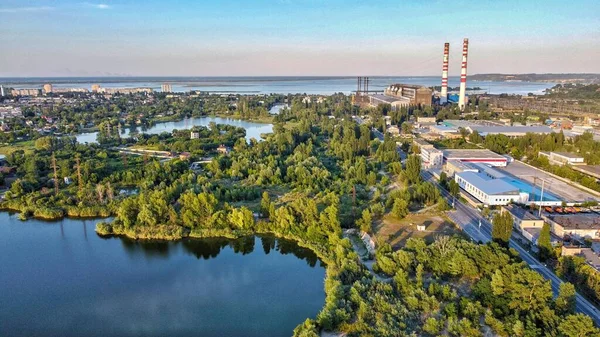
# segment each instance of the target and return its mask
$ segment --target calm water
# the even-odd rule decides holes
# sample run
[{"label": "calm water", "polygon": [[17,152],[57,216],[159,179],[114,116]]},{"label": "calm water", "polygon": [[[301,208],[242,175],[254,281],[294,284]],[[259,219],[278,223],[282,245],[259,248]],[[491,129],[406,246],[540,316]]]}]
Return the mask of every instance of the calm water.
[{"label": "calm water", "polygon": [[[172,90],[176,92],[186,92],[192,90],[197,90],[215,93],[264,94],[274,93],[279,94],[299,93],[328,95],[339,92],[348,94],[357,89],[357,77],[346,77],[111,77],[89,78],[0,78],[0,83],[15,88],[41,88],[44,83],[51,83],[57,88],[86,88],[90,90],[92,84],[97,83],[106,88],[148,87],[160,92],[162,83],[168,82],[172,84]],[[479,87],[491,94],[509,93],[520,94],[526,94],[530,92],[541,94],[546,89],[552,87],[555,83],[471,81],[468,80],[467,87]],[[441,86],[441,75],[439,76],[424,76],[370,77],[369,90],[381,90],[393,83],[415,84],[429,86]],[[449,87],[458,87],[460,80],[458,76],[450,76],[449,81]]]},{"label": "calm water", "polygon": [[[211,117],[201,117],[199,118],[192,118],[174,122],[169,122],[157,123],[151,127],[146,129],[138,127],[134,130],[139,133],[154,134],[159,134],[163,132],[171,132],[175,129],[181,130],[185,129],[189,129],[195,126],[207,126],[211,123],[232,125],[238,127],[242,127],[246,129],[246,139],[249,140],[253,138],[260,140],[263,133],[272,133],[272,124],[259,123],[229,118]],[[92,143],[96,142],[97,132],[93,132],[89,133],[83,133],[76,136],[78,143]],[[126,128],[122,130],[122,137],[128,137],[131,133],[132,129]]]},{"label": "calm water", "polygon": [[315,317],[324,304],[324,268],[311,251],[299,247],[292,242],[268,237],[237,240],[188,240],[177,243],[141,243],[117,238],[103,239],[94,233],[95,221],[66,220],[52,223],[33,221],[22,222],[6,213],[0,213],[0,336],[245,336],[291,336],[294,327],[308,317]]}]

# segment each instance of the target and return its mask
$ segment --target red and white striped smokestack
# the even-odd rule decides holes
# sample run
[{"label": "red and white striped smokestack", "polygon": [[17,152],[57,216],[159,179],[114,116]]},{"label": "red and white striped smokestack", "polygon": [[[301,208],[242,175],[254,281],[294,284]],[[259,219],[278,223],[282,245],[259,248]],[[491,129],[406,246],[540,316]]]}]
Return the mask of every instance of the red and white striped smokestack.
[{"label": "red and white striped smokestack", "polygon": [[441,103],[445,103],[447,101],[447,97],[448,93],[447,94],[448,82],[448,75],[449,53],[449,43],[445,43],[444,46],[443,62],[442,77],[440,100]]},{"label": "red and white striped smokestack", "polygon": [[467,68],[468,45],[468,38],[465,38],[463,42],[462,62],[461,66],[460,85],[459,98],[458,105],[461,110],[464,110],[465,104],[466,104],[465,99],[466,90]]}]

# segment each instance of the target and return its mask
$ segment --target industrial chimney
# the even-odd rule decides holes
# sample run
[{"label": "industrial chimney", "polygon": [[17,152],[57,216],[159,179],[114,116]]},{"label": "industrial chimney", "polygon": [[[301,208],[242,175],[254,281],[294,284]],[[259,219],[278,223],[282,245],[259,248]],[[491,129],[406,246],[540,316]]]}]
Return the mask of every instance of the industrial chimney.
[{"label": "industrial chimney", "polygon": [[449,43],[445,43],[444,46],[443,62],[442,77],[441,91],[440,98],[440,104],[445,104],[447,101],[448,91],[447,93],[448,81],[448,74],[449,52]]},{"label": "industrial chimney", "polygon": [[461,66],[460,85],[459,98],[458,105],[461,111],[464,110],[465,106],[466,79],[467,77],[467,66],[468,44],[468,38],[465,38],[463,42],[462,62]]}]

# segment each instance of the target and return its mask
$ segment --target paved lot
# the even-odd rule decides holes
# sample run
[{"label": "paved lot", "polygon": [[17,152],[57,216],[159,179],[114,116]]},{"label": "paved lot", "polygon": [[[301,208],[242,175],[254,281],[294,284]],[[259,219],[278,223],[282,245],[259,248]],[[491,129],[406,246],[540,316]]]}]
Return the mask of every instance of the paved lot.
[{"label": "paved lot", "polygon": [[599,200],[599,198],[585,191],[579,189],[560,180],[553,177],[544,171],[537,169],[516,161],[509,164],[504,168],[498,168],[527,182],[533,184],[536,177],[538,189],[541,187],[541,179],[545,179],[545,190],[549,191],[567,202],[594,200]]}]

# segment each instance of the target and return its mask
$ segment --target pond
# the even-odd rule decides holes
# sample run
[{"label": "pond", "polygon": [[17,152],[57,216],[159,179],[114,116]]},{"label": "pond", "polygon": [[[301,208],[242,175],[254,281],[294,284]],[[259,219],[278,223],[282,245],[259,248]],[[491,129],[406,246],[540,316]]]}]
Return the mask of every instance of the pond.
[{"label": "pond", "polygon": [[141,242],[118,238],[100,238],[94,231],[96,220],[66,220],[51,223],[34,220],[20,222],[15,215],[0,213],[0,336],[216,336],[291,336],[293,329],[307,318],[316,316],[324,304],[324,267],[312,251],[300,247],[293,242],[268,236],[252,237],[236,240],[221,239],[185,240],[178,242]]},{"label": "pond", "polygon": [[[208,126],[212,122],[219,124],[224,124],[239,127],[246,129],[246,139],[249,141],[252,137],[259,141],[261,138],[261,134],[271,133],[274,129],[272,124],[252,122],[243,120],[229,118],[215,117],[200,117],[198,118],[190,118],[174,122],[163,122],[157,123],[148,128],[137,127],[133,129],[127,128],[122,129],[122,137],[128,137],[132,131],[149,134],[159,134],[163,132],[171,132],[176,129],[179,130],[190,129],[195,126]],[[79,143],[95,143],[96,141],[97,132],[90,132],[76,135],[76,138]]]}]

